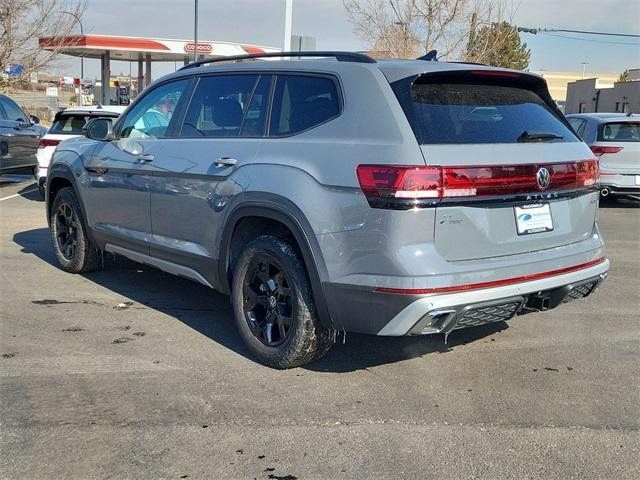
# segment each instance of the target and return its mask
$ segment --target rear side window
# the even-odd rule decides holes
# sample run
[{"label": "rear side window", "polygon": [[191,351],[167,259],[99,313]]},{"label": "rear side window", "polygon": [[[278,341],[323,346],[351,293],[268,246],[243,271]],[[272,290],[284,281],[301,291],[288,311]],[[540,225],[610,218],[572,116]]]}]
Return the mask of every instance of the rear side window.
[{"label": "rear side window", "polygon": [[[241,135],[245,114],[250,113],[249,123],[241,136],[261,136],[263,131],[269,84],[267,76],[263,82],[259,82],[260,75],[220,75],[201,78],[196,88],[186,113],[180,133],[180,137],[236,137]],[[252,98],[256,89],[259,97],[253,102]]]},{"label": "rear side window", "polygon": [[585,128],[586,126],[586,120],[579,118],[577,118],[573,117],[568,119],[569,122],[572,127],[581,137],[583,137]]},{"label": "rear side window", "polygon": [[431,82],[425,77],[419,77],[410,87],[409,107],[403,106],[420,144],[462,144],[515,143],[521,140],[524,132],[531,134],[550,134],[559,138],[544,140],[551,141],[579,141],[576,137],[557,115],[537,93],[529,89],[506,85],[487,83],[454,82],[450,83]]},{"label": "rear side window", "polygon": [[598,130],[598,141],[602,141],[609,142],[613,141],[618,142],[640,142],[640,122],[616,122],[614,123],[607,123],[602,125]]},{"label": "rear side window", "polygon": [[295,75],[279,75],[277,79],[270,122],[270,136],[281,136],[295,134],[319,125],[339,115],[340,111],[340,103],[336,82],[330,78],[317,76]]}]

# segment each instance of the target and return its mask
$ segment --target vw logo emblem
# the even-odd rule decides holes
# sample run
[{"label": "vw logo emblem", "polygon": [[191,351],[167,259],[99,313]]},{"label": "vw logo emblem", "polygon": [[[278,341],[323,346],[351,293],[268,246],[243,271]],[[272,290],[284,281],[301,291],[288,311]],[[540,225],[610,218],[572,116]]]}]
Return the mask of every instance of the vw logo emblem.
[{"label": "vw logo emblem", "polygon": [[550,181],[550,172],[545,167],[539,169],[536,176],[537,182],[538,185],[541,190],[544,190],[549,187]]}]

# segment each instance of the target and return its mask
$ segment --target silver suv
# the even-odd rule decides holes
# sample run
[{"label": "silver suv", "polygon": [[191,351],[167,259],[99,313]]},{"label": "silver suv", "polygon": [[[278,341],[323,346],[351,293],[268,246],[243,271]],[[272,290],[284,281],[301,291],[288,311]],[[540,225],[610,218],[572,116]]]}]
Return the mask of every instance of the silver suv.
[{"label": "silver suv", "polygon": [[[264,364],[278,368],[296,367],[323,356],[343,331],[395,336],[449,333],[456,329],[505,320],[526,312],[543,311],[594,292],[610,268],[596,222],[598,161],[556,108],[541,77],[526,73],[467,64],[426,61],[377,61],[360,54],[341,52],[297,52],[286,54],[265,54],[196,62],[153,83],[116,122],[98,118],[87,123],[84,136],[58,145],[47,180],[47,209],[54,251],[63,269],[77,274],[99,268],[101,252],[112,252],[190,279],[231,295],[238,331],[253,354]],[[289,58],[269,61],[245,61],[277,55]]]}]

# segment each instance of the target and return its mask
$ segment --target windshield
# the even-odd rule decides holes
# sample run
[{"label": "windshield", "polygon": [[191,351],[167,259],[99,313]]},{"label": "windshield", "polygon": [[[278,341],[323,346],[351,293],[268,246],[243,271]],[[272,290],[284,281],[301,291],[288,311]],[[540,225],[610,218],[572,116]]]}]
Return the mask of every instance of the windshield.
[{"label": "windshield", "polygon": [[467,144],[490,143],[513,143],[525,141],[562,142],[577,142],[577,138],[559,117],[535,91],[515,86],[463,81],[455,81],[450,83],[432,82],[425,76],[417,79],[410,87],[410,95],[406,95],[408,105],[403,106],[420,144]]}]

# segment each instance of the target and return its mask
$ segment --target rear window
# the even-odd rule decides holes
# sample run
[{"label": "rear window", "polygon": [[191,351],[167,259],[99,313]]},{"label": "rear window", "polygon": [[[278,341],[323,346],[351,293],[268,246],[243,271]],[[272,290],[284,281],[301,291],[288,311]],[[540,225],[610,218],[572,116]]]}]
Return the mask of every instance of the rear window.
[{"label": "rear window", "polygon": [[[48,133],[57,134],[82,135],[83,133],[82,129],[88,120],[92,118],[98,118],[94,115],[84,114],[63,114],[57,116]],[[117,115],[99,115],[106,117],[113,118],[117,117]]]},{"label": "rear window", "polygon": [[403,106],[418,140],[422,144],[462,144],[517,143],[525,131],[531,134],[549,134],[563,138],[546,138],[545,141],[557,141],[572,142],[579,141],[576,137],[544,100],[533,90],[506,85],[463,82],[446,83],[429,81],[426,77],[420,77],[410,86],[410,96]]},{"label": "rear window", "polygon": [[619,142],[640,142],[640,122],[616,122],[614,123],[608,123],[601,126],[598,131],[598,136],[597,140],[608,142],[612,141]]}]

